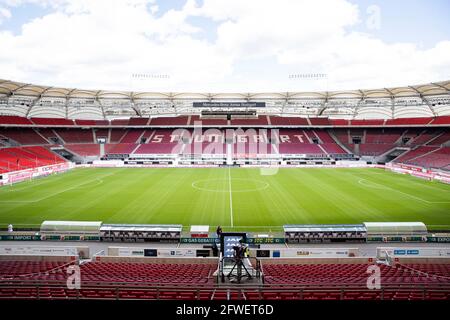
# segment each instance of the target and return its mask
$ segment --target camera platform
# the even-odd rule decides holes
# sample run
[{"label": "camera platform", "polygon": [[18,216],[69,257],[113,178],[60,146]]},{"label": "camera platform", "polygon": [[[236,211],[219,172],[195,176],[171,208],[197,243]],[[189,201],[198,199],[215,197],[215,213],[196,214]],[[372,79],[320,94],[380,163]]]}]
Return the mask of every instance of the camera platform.
[{"label": "camera platform", "polygon": [[220,275],[220,284],[253,284],[261,284],[262,282],[261,273],[259,267],[259,262],[254,258],[245,258],[240,260],[230,259],[222,259],[221,266],[219,271]]}]

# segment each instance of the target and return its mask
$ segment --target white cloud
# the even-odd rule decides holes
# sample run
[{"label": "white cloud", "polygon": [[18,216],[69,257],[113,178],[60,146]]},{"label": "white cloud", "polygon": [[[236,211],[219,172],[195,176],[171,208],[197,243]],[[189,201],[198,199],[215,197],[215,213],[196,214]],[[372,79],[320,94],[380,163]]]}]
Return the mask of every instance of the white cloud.
[{"label": "white cloud", "polygon": [[[442,41],[430,49],[424,50],[411,43],[386,43],[370,35],[351,31],[355,26],[362,23],[360,15],[364,10],[344,0],[318,0],[314,1],[296,0],[204,0],[202,5],[193,0],[188,0],[181,10],[169,10],[157,18],[160,9],[156,1],[136,0],[0,0],[14,14],[14,8],[29,3],[54,8],[52,13],[24,24],[19,35],[0,30],[0,78],[44,84],[73,87],[107,89],[177,91],[282,91],[325,89],[325,82],[292,81],[288,78],[289,74],[319,72],[329,74],[327,89],[348,89],[415,84],[448,79],[450,74],[450,41]],[[212,20],[217,27],[214,39],[204,37],[200,24],[192,25],[189,20],[196,17]],[[170,79],[160,78],[145,81],[132,79],[133,73],[145,73],[153,75],[169,75]]]},{"label": "white cloud", "polygon": [[11,14],[10,10],[7,9],[3,7],[0,7],[0,25],[2,24],[3,20],[11,18]]},{"label": "white cloud", "polygon": [[152,5],[150,8],[150,12],[153,14],[157,13],[159,10],[159,6],[157,5]]}]

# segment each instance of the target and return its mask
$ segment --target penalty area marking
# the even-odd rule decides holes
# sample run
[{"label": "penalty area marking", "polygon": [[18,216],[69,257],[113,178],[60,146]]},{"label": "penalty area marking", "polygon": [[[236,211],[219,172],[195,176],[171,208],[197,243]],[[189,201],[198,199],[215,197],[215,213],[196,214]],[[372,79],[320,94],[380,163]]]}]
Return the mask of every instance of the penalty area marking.
[{"label": "penalty area marking", "polygon": [[[12,185],[11,184],[7,184],[3,186],[5,188],[4,191],[7,192],[16,192],[39,186],[44,184],[61,180],[62,178],[66,178],[65,173],[67,173],[68,172],[64,172],[62,173],[58,173],[57,176],[49,176],[33,178],[34,179],[22,181]],[[27,184],[25,185],[21,187],[22,184]],[[42,179],[41,182],[37,180]],[[0,191],[3,191],[3,189],[0,189]]]},{"label": "penalty area marking", "polygon": [[[358,182],[361,185],[372,188],[377,189],[381,189],[394,191],[417,200],[419,200],[426,203],[431,204],[450,203],[450,201],[429,201],[419,197],[403,192],[399,190],[382,185],[366,179],[359,179]],[[362,182],[365,181],[369,183],[370,184],[364,183]]]},{"label": "penalty area marking", "polygon": [[80,188],[80,187],[89,183],[97,181],[97,183],[92,186],[96,186],[99,185],[103,183],[103,179],[95,178],[97,179],[90,180],[74,186],[51,194],[47,196],[34,200],[12,200],[0,201],[0,203],[35,203],[52,197],[65,192],[75,189]]},{"label": "penalty area marking", "polygon": [[[382,189],[386,190],[386,187],[377,184],[371,185],[372,182],[365,179],[360,179],[359,178],[358,183],[366,187],[368,187],[378,189]],[[368,181],[369,183],[368,185],[367,183]],[[364,183],[365,181],[366,183]]]}]

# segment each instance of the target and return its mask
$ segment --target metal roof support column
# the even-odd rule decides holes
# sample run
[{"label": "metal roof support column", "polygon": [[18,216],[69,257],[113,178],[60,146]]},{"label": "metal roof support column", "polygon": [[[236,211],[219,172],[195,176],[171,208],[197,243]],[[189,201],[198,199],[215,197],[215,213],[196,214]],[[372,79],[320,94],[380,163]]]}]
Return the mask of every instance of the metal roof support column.
[{"label": "metal roof support column", "polygon": [[391,104],[391,116],[393,120],[395,117],[395,96],[392,92],[392,91],[386,88],[383,88],[390,94]]},{"label": "metal roof support column", "polygon": [[437,114],[431,104],[415,87],[411,86],[408,87],[412,89],[419,95],[423,103],[424,101],[432,113],[435,118],[437,115]]}]

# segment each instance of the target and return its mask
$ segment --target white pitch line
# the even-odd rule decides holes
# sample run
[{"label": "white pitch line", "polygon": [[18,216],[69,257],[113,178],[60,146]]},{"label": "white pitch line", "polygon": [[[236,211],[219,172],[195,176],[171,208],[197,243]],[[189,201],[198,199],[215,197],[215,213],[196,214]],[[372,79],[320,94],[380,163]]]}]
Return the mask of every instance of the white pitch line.
[{"label": "white pitch line", "polygon": [[[63,193],[72,190],[81,186],[95,181],[100,181],[102,184],[104,180],[97,178],[90,180],[84,182],[80,184],[75,185],[69,188],[64,189],[58,192],[53,193],[47,196],[42,197],[34,200],[27,200],[19,201],[21,200],[13,201],[15,200],[10,201],[8,200],[4,201],[0,201],[0,203],[34,203],[39,202]],[[111,173],[100,177],[103,178],[114,174],[116,173]]]},{"label": "white pitch line", "polygon": [[[7,192],[15,192],[25,190],[31,188],[47,183],[56,181],[62,179],[60,178],[65,178],[65,176],[60,176],[56,177],[52,176],[53,177],[41,177],[38,179],[43,179],[43,180],[39,182],[38,183],[36,179],[27,180],[22,182],[36,182],[29,185],[21,188],[15,188],[11,190],[7,189],[4,190]],[[46,178],[56,178],[54,179],[45,179]],[[16,187],[16,185],[12,185],[14,186],[9,186],[12,187]],[[21,182],[17,183],[20,184]]]},{"label": "white pitch line", "polygon": [[[365,179],[361,179],[357,182],[360,184],[365,186],[370,187],[377,189],[382,189],[394,191],[414,199],[430,204],[437,204],[446,203],[450,203],[449,201],[429,201],[413,195],[409,194],[393,188],[379,184],[370,180]],[[367,184],[365,184],[361,183],[361,181],[367,181],[377,186],[379,187],[368,186]]]},{"label": "white pitch line", "polygon": [[[191,183],[191,186],[195,189],[203,191],[212,192],[227,193],[230,191],[228,190],[217,190],[205,188],[196,185],[202,182],[221,181],[228,181],[228,179],[205,179],[203,180],[197,180]],[[251,189],[233,190],[234,193],[249,192],[259,191],[267,189],[269,187],[269,183],[262,181],[254,179],[242,179],[236,178],[235,180],[251,181],[262,184],[264,185],[261,187]]]},{"label": "white pitch line", "polygon": [[230,174],[231,169],[229,168],[228,172],[229,188],[230,210],[230,215],[231,227],[233,227],[233,212],[232,195],[231,177],[231,172]]}]

